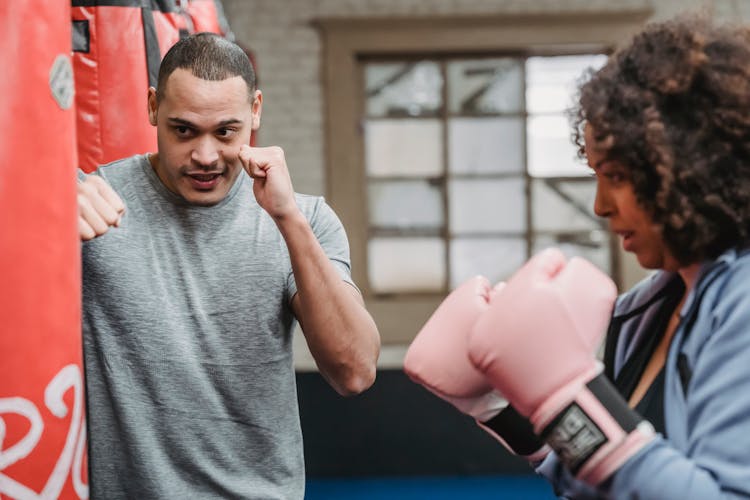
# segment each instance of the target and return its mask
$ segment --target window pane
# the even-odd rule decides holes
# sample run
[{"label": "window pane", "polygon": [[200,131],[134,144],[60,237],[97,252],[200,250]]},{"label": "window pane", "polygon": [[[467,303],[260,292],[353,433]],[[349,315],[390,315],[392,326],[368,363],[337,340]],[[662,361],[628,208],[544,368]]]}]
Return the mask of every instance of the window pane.
[{"label": "window pane", "polygon": [[475,114],[518,113],[523,109],[523,86],[521,61],[513,59],[495,59],[464,60],[449,63],[447,67],[449,100],[449,109],[450,113]]},{"label": "window pane", "polygon": [[532,57],[526,60],[526,76],[527,80],[526,99],[528,113],[560,113],[572,106],[577,92],[577,84],[588,68],[599,69],[606,61],[607,57],[603,55],[582,55],[578,56]]},{"label": "window pane", "polygon": [[369,241],[368,250],[368,269],[370,285],[374,292],[378,293],[401,292],[429,292],[442,291],[445,278],[445,242],[438,238],[374,238]]},{"label": "window pane", "polygon": [[442,107],[442,96],[443,78],[438,63],[423,61],[421,62],[387,63],[372,63],[366,65],[365,70],[367,101],[367,114],[372,117],[381,116],[435,116]]},{"label": "window pane", "polygon": [[451,280],[450,287],[454,289],[467,280],[478,274],[484,275],[494,284],[507,278],[525,262],[527,254],[526,241],[522,238],[462,238],[451,241],[450,252]]},{"label": "window pane", "polygon": [[580,256],[590,261],[600,269],[608,274],[612,275],[611,262],[611,256],[609,242],[609,234],[605,231],[593,231],[574,235],[537,235],[534,239],[532,253],[536,253],[546,248],[553,246],[558,248],[564,252],[568,257],[576,256]]},{"label": "window pane", "polygon": [[475,173],[497,173],[512,172],[519,173],[523,171],[523,120],[519,118],[454,118],[449,121],[449,168],[452,173],[468,174]]},{"label": "window pane", "polygon": [[571,139],[571,127],[567,119],[561,115],[543,116],[529,117],[527,123],[528,157],[528,167],[530,175],[539,177],[562,176],[588,176],[590,171],[585,162],[577,157],[577,150]]},{"label": "window pane", "polygon": [[532,219],[535,230],[542,231],[567,231],[594,230],[602,228],[603,221],[593,213],[593,206],[596,190],[596,184],[593,179],[584,181],[567,181],[555,179],[533,180],[532,187]]},{"label": "window pane", "polygon": [[422,119],[418,120],[384,120],[370,121],[366,123],[365,132],[366,167],[368,175],[373,177],[390,176],[422,177],[439,176],[443,173],[442,125],[439,120]]},{"label": "window pane", "polygon": [[368,189],[370,221],[373,226],[379,228],[441,228],[443,224],[443,201],[440,187],[425,181],[391,181],[389,182],[371,182]]},{"label": "window pane", "polygon": [[526,228],[525,196],[523,179],[497,179],[456,180],[449,181],[449,200],[451,232],[456,235],[475,233],[514,232],[523,232]]}]

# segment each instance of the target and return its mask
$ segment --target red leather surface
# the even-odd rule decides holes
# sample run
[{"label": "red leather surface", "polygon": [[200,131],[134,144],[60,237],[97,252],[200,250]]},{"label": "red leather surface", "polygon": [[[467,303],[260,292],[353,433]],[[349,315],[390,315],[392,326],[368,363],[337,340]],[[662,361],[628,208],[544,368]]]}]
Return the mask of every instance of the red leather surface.
[{"label": "red leather surface", "polygon": [[80,315],[80,244],[77,230],[75,120],[72,92],[70,6],[63,2],[28,0],[21,2],[0,2],[0,30],[4,34],[0,51],[0,66],[7,69],[0,83],[0,106],[3,122],[0,149],[3,153],[0,181],[0,497],[78,498],[87,496],[85,432]]}]

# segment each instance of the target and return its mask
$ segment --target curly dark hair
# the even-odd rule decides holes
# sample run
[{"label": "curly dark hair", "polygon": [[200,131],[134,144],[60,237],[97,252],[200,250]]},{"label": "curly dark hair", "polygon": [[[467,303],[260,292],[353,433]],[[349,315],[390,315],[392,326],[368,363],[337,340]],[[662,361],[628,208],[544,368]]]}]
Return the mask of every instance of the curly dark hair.
[{"label": "curly dark hair", "polygon": [[638,202],[661,228],[665,243],[679,263],[685,265],[716,257],[728,248],[746,246],[750,241],[750,36],[745,28],[727,26],[716,26],[703,16],[693,14],[668,21],[649,24],[625,46],[614,53],[603,68],[586,76],[588,80],[581,85],[578,103],[572,114],[574,128],[573,139],[584,157],[584,127],[589,123],[595,136],[595,147],[627,168]]}]

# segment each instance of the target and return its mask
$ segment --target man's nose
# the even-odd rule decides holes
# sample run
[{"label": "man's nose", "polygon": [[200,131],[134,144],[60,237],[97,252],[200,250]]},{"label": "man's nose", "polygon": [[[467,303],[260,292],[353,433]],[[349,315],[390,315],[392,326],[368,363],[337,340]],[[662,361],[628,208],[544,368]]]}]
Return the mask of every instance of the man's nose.
[{"label": "man's nose", "polygon": [[196,163],[203,166],[212,166],[218,162],[220,155],[219,149],[213,140],[209,137],[204,137],[197,140],[191,153],[191,159]]}]

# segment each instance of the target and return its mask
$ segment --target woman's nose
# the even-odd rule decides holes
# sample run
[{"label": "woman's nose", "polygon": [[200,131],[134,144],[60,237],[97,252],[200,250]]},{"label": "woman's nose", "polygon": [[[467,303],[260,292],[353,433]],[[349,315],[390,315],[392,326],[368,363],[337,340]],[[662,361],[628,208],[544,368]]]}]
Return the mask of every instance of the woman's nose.
[{"label": "woman's nose", "polygon": [[612,201],[607,190],[597,183],[596,191],[593,208],[594,212],[597,216],[606,218],[611,216],[614,210]]}]

